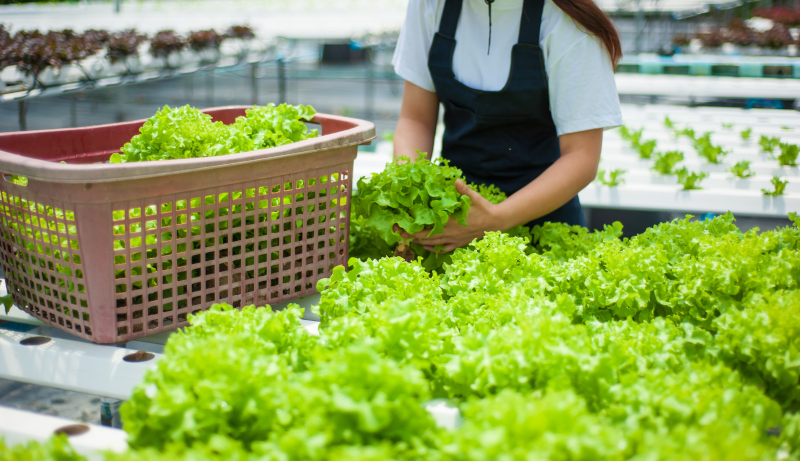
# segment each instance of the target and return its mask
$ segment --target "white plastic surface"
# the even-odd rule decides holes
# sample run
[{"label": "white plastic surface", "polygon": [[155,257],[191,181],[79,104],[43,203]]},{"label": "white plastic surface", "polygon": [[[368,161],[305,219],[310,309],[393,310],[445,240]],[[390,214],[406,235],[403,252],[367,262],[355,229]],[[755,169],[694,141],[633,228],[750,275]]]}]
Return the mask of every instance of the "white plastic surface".
[{"label": "white plastic surface", "polygon": [[88,431],[82,434],[70,436],[69,441],[71,445],[78,453],[89,456],[93,459],[102,459],[96,452],[103,451],[124,452],[127,448],[126,438],[127,434],[122,430],[97,425],[81,423],[62,418],[12,409],[0,406],[0,434],[8,445],[22,444],[34,440],[42,442],[48,439],[59,429],[68,426],[78,424],[88,427]]},{"label": "white plastic surface", "polygon": [[134,386],[141,381],[146,370],[154,367],[161,355],[156,353],[154,358],[145,362],[125,362],[123,358],[138,351],[118,347],[97,345],[68,339],[54,338],[42,345],[21,345],[20,341],[37,335],[0,329],[0,378],[123,400],[129,397]]},{"label": "white plastic surface", "polygon": [[719,77],[633,74],[617,73],[616,78],[618,94],[625,95],[668,96],[703,99],[714,98],[740,98],[795,99],[800,98],[800,79],[774,79],[735,77]]},{"label": "white plastic surface", "polygon": [[425,407],[426,411],[433,417],[437,425],[437,426],[450,430],[454,430],[461,426],[462,422],[461,414],[458,408],[452,405],[449,401],[442,399],[434,399],[426,404]]}]

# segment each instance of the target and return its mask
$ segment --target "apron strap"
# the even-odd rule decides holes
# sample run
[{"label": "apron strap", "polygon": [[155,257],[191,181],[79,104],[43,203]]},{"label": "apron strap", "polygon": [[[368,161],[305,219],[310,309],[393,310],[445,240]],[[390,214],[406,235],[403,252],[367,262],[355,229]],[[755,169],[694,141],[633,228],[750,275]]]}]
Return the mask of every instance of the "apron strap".
[{"label": "apron strap", "polygon": [[524,0],[521,21],[518,43],[522,44],[539,45],[540,39],[540,33],[541,23],[544,5],[544,0]]},{"label": "apron strap", "polygon": [[440,23],[439,33],[449,38],[454,39],[462,7],[462,0],[446,0]]}]

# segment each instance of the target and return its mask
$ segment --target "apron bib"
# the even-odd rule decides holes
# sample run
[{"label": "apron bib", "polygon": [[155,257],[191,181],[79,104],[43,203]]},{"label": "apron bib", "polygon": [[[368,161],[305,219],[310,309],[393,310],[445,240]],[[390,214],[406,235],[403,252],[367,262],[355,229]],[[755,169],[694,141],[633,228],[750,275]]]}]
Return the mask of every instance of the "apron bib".
[{"label": "apron bib", "polygon": [[[535,179],[560,157],[559,141],[550,111],[547,77],[539,37],[544,0],[524,0],[518,43],[512,49],[510,74],[504,88],[499,91],[482,91],[468,87],[455,78],[452,63],[456,42],[455,35],[463,0],[446,0],[439,30],[434,37],[429,55],[428,64],[437,94],[445,109],[444,116],[445,129],[442,148],[442,156],[461,169],[469,182],[481,184],[493,184],[510,196]],[[577,195],[567,203],[554,211],[527,224],[531,226],[549,221],[587,226]]]}]

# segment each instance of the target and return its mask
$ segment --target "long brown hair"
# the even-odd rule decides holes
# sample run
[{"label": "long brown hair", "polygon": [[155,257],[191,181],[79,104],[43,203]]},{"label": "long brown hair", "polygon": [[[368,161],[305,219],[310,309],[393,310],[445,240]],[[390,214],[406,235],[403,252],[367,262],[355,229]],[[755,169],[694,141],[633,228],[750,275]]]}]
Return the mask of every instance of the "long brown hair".
[{"label": "long brown hair", "polygon": [[615,26],[611,20],[597,5],[593,0],[552,0],[555,4],[575,21],[580,26],[591,34],[596,36],[604,45],[608,52],[615,69],[622,56],[622,52],[619,34]]}]

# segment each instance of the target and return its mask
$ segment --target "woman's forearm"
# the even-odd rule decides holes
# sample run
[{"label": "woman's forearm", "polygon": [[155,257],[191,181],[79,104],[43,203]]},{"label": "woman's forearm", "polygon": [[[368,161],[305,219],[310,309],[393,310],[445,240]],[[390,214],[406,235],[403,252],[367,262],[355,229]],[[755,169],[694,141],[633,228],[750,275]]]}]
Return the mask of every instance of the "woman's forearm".
[{"label": "woman's forearm", "polygon": [[502,231],[541,217],[559,208],[570,200],[595,179],[600,156],[600,148],[602,144],[602,130],[593,130],[578,134],[562,143],[562,156],[537,178],[514,194],[495,208],[497,223]]},{"label": "woman's forearm", "polygon": [[394,135],[394,159],[404,156],[413,160],[418,156],[415,151],[425,152],[429,158],[432,151],[439,110],[439,100],[437,94],[424,89],[406,81],[404,85],[403,97],[400,114]]},{"label": "woman's forearm", "polygon": [[394,159],[403,156],[408,157],[413,160],[418,156],[415,151],[418,150],[428,154],[426,158],[430,158],[433,147],[435,132],[435,123],[432,127],[429,123],[420,122],[414,119],[401,117],[398,121],[394,136]]}]

